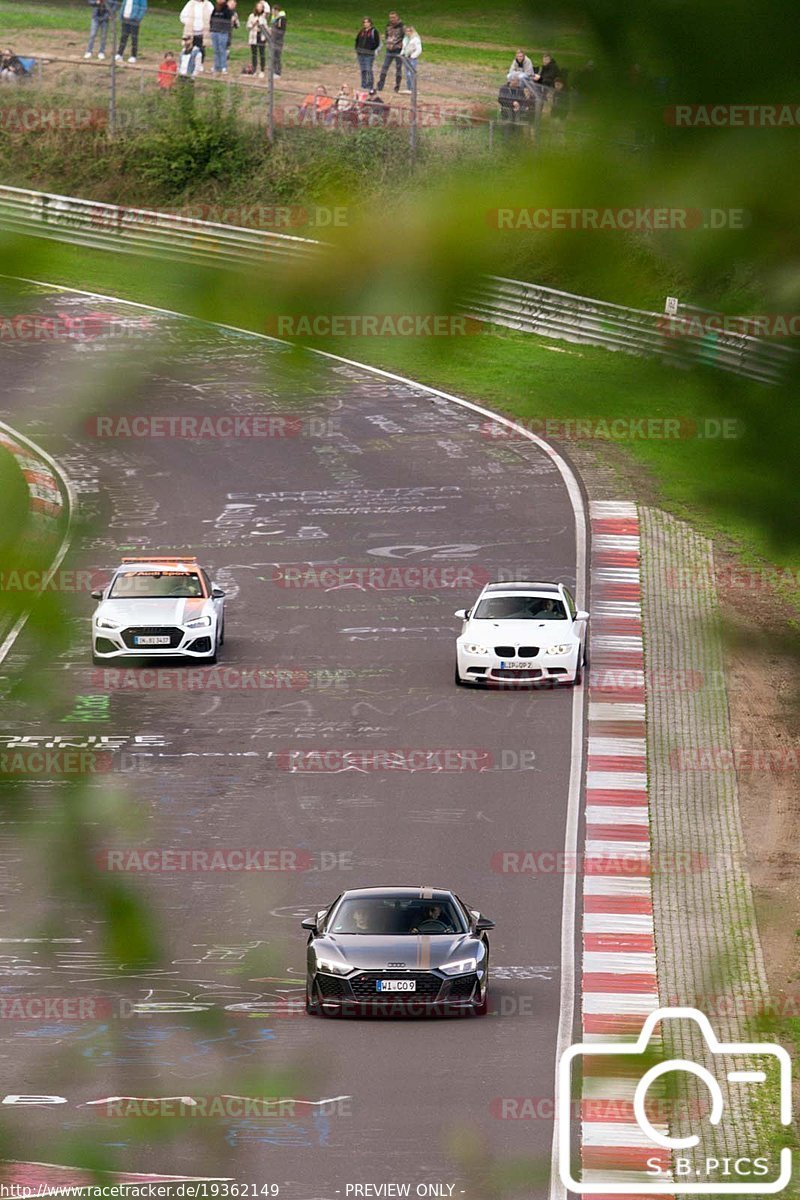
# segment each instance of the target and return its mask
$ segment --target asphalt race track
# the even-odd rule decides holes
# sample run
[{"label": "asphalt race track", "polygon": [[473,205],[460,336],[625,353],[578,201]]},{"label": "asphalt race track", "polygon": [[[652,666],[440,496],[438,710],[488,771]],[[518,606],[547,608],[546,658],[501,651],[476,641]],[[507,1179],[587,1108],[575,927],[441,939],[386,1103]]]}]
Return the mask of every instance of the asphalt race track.
[{"label": "asphalt race track", "polygon": [[[564,484],[553,463],[533,443],[489,439],[474,413],[342,364],[317,360],[304,384],[294,354],[276,344],[154,315],[138,337],[4,344],[2,418],[57,456],[95,525],[77,543],[68,565],[93,572],[114,567],[122,554],[195,552],[228,593],[226,640],[218,665],[281,680],[282,686],[177,689],[184,668],[169,671],[172,687],[148,687],[140,665],[110,682],[90,663],[88,590],[66,597],[73,608],[68,650],[45,667],[55,708],[46,725],[26,697],[5,695],[28,650],[24,634],[1,669],[3,738],[46,735],[86,746],[112,738],[114,772],[92,778],[98,848],[291,849],[302,869],[275,871],[168,871],[142,873],[135,881],[156,907],[166,962],[156,973],[120,970],[103,958],[96,919],[61,904],[57,930],[40,920],[57,893],[28,833],[56,827],[64,789],[59,782],[34,783],[24,806],[5,811],[0,846],[3,995],[105,998],[93,1019],[1,1022],[3,1093],[63,1096],[68,1102],[3,1110],[31,1159],[52,1161],[65,1135],[112,1150],[118,1170],[235,1176],[240,1182],[275,1183],[289,1200],[335,1197],[361,1182],[440,1183],[476,1200],[488,1195],[459,1154],[535,1160],[546,1169],[551,1152],[553,1079],[559,1010],[563,873],[515,874],[499,870],[503,852],[530,850],[555,856],[563,850],[571,753],[572,691],[473,691],[453,686],[455,609],[468,606],[485,579],[499,574],[576,583],[574,516]],[[451,888],[493,919],[491,1013],[481,1020],[316,1020],[301,1011],[305,939],[298,922],[350,886],[412,882]],[[241,1083],[257,1071],[280,1073],[275,1093],[307,1101],[342,1097],[329,1106],[303,1102],[266,1117],[201,1117],[159,1122],[104,1114],[91,1101],[114,1096],[212,1096],[248,1092]],[[100,411],[129,416],[264,414],[293,417],[292,436],[217,438],[96,436],[91,417]],[[139,309],[31,288],[21,307],[28,312],[143,317]],[[282,564],[399,569],[399,574],[299,575],[308,586],[281,586]],[[106,806],[120,790],[128,799],[128,827],[107,841]],[[207,1033],[187,1023],[187,1008],[221,1010],[223,1025]],[[511,1119],[508,1097],[541,1100],[534,1119]],[[420,770],[400,750],[443,750]],[[114,380],[110,408],[97,407],[101,378]],[[391,767],[368,755],[398,751]],[[526,1195],[548,1196],[545,1181]]]}]

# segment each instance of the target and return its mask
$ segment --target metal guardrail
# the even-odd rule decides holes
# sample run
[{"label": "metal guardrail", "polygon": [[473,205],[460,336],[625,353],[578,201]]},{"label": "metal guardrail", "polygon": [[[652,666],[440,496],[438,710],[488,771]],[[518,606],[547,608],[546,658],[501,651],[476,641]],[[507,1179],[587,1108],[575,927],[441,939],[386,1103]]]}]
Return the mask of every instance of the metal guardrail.
[{"label": "metal guardrail", "polygon": [[[587,298],[530,283],[492,276],[461,305],[464,312],[484,322],[537,335],[644,356],[657,356],[676,365],[704,364],[764,383],[776,383],[796,358],[796,350],[742,333],[709,331],[700,336],[681,336],[680,319],[701,311],[680,305],[677,317]],[[325,252],[326,242],[287,234],[202,221],[177,214],[121,207],[82,199],[0,186],[0,229],[102,249],[159,256],[164,254],[210,265],[256,263],[265,258],[279,262],[298,262]]]},{"label": "metal guardrail", "polygon": [[691,329],[689,318],[701,311],[682,304],[675,316],[613,304],[510,279],[490,277],[487,284],[469,298],[464,310],[479,319],[509,328],[582,344],[593,345],[636,355],[657,356],[676,365],[704,364],[764,383],[777,383],[798,353],[789,346],[774,344],[744,333],[719,332],[708,327],[701,337],[683,330]]},{"label": "metal guardrail", "polygon": [[278,261],[297,261],[319,253],[323,243],[293,235],[200,221],[184,216],[157,211],[128,208],[54,194],[39,193],[22,189],[0,186],[0,227],[10,231],[100,249],[159,256],[166,255],[211,265],[245,263],[255,266],[266,257]]}]

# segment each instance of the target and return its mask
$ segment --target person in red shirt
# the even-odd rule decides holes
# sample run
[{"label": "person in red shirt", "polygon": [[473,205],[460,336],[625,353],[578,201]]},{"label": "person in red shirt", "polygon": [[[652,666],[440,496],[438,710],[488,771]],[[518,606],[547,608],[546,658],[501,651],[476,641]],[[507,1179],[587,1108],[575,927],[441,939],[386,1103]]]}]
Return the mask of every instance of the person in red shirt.
[{"label": "person in red shirt", "polygon": [[165,91],[173,87],[177,77],[178,65],[174,55],[171,51],[167,51],[160,65],[157,76],[157,81],[159,88]]}]

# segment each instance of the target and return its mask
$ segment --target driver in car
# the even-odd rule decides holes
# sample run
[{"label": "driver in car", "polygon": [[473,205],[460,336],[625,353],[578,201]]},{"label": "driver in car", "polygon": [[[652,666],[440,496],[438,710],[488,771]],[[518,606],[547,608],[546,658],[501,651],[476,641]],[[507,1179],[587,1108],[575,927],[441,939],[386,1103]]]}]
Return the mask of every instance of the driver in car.
[{"label": "driver in car", "polygon": [[[441,905],[435,904],[429,907],[426,914],[417,922],[416,926],[412,928],[410,932],[415,934],[453,932],[453,929],[448,920]],[[425,928],[432,924],[439,928]]]},{"label": "driver in car", "polygon": [[367,933],[372,932],[371,928],[369,911],[364,908],[355,908],[352,915],[354,928],[357,933]]}]

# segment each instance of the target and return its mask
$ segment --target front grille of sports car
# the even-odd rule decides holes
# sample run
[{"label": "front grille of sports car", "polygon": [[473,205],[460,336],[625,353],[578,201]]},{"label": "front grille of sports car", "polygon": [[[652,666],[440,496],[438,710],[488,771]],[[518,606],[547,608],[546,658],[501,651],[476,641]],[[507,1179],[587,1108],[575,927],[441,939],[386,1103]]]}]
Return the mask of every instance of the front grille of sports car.
[{"label": "front grille of sports car", "polygon": [[470,997],[475,987],[477,981],[477,977],[474,973],[457,978],[451,981],[448,994],[449,998],[453,998],[466,999]]},{"label": "front grille of sports car", "polygon": [[343,999],[348,995],[346,981],[331,975],[317,974],[317,982],[320,994],[325,999]]},{"label": "front grille of sports car", "polygon": [[154,650],[174,649],[178,647],[183,639],[183,634],[181,630],[174,627],[130,627],[123,630],[121,635],[124,643],[128,648],[139,649],[134,640],[138,636],[146,636],[169,637],[169,644],[153,647]]},{"label": "front grille of sports car", "polygon": [[[421,971],[364,971],[349,979],[354,994],[357,1000],[382,1000],[393,1001],[434,1000],[438,996],[442,982],[439,977],[429,972]],[[388,978],[397,979],[412,979],[416,981],[416,988],[414,992],[379,992],[376,987],[376,980]]]},{"label": "front grille of sports car", "polygon": [[537,656],[540,648],[535,646],[530,646],[524,645],[517,648],[513,646],[495,646],[494,651],[496,656],[501,658],[508,659],[516,657],[523,659],[529,659]]}]

